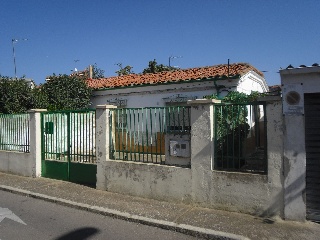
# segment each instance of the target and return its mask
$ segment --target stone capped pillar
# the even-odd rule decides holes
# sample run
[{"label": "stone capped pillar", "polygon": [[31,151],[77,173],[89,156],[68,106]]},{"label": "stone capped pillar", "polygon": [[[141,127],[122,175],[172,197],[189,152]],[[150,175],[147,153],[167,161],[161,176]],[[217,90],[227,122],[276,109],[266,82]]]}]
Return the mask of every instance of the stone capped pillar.
[{"label": "stone capped pillar", "polygon": [[32,177],[40,177],[41,175],[42,166],[41,151],[42,147],[41,146],[41,112],[45,112],[48,110],[44,109],[32,109],[27,112],[30,114],[30,153],[33,155],[34,163],[32,167]]},{"label": "stone capped pillar", "polygon": [[100,105],[96,106],[96,147],[97,169],[97,179],[96,188],[102,190],[107,190],[106,179],[105,162],[109,159],[110,141],[110,135],[109,130],[110,122],[109,124],[110,109],[116,108],[116,106],[112,105]]},{"label": "stone capped pillar", "polygon": [[214,146],[214,103],[221,103],[221,100],[209,99],[198,99],[194,100],[188,101],[188,103],[191,107],[191,159],[192,181],[192,195],[194,202],[209,202],[208,195],[210,191],[208,183],[208,179],[210,179],[211,171],[213,168]]}]

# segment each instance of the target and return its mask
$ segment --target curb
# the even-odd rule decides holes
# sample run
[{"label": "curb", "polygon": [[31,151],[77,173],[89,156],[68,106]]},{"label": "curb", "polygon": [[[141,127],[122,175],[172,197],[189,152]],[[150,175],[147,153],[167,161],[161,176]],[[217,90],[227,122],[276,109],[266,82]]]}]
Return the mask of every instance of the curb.
[{"label": "curb", "polygon": [[210,229],[202,228],[184,224],[179,224],[172,222],[162,220],[158,220],[141,216],[131,214],[111,209],[79,203],[75,202],[38,193],[34,193],[29,191],[11,187],[2,185],[0,185],[0,190],[27,196],[34,198],[43,200],[61,205],[91,212],[115,218],[138,223],[168,230],[174,231],[193,236],[208,239],[238,240],[250,240],[249,238],[239,235],[217,231]]}]

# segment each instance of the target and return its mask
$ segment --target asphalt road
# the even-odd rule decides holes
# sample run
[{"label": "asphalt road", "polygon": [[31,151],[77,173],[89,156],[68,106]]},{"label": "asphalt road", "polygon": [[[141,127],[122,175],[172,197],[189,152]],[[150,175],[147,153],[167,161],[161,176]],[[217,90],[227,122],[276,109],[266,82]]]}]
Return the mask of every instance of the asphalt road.
[{"label": "asphalt road", "polygon": [[74,239],[78,240],[93,239],[119,240],[123,239],[138,240],[149,239],[156,240],[173,239],[177,240],[181,239],[186,240],[197,239],[197,238],[179,233],[140,224],[112,218],[77,209],[67,207],[44,201],[3,191],[0,191],[0,240],[25,240],[35,239],[39,240],[44,239],[61,240]]}]

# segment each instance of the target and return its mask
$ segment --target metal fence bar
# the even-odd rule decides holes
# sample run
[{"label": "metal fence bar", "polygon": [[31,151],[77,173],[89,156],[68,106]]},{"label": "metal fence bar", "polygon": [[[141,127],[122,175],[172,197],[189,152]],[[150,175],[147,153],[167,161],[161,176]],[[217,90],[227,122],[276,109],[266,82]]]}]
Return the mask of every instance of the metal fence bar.
[{"label": "metal fence bar", "polygon": [[[266,110],[265,103],[253,102],[255,103],[239,104],[216,104],[214,108],[215,118],[214,124],[215,134],[215,148],[214,165],[216,170],[249,172],[266,174],[267,159],[266,150],[267,146],[266,135]],[[260,129],[262,125],[264,129]]]},{"label": "metal fence bar", "polygon": [[143,108],[110,109],[109,121],[112,122],[113,116],[116,116],[115,124],[110,124],[110,140],[111,144],[110,155],[113,159],[128,161],[132,161],[152,163],[162,164],[164,163],[165,147],[165,135],[169,133],[180,134],[190,133],[190,107],[165,107]]},{"label": "metal fence bar", "polygon": [[75,111],[63,111],[47,112],[42,114],[43,122],[43,140],[44,146],[43,151],[45,160],[64,161],[84,163],[95,163],[95,124],[94,126],[95,118],[95,110],[79,110]]},{"label": "metal fence bar", "polygon": [[30,118],[29,114],[0,114],[0,150],[11,151],[26,152],[30,152]]}]

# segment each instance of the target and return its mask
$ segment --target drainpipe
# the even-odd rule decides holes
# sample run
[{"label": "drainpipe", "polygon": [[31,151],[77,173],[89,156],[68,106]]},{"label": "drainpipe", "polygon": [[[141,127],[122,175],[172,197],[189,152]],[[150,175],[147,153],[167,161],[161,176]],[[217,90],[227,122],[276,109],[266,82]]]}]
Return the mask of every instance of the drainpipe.
[{"label": "drainpipe", "polygon": [[[221,88],[223,88],[225,87],[220,85],[219,87],[217,84],[217,80],[219,79],[213,79],[215,88],[216,88],[217,94],[218,99],[221,100],[220,91]],[[230,81],[229,77],[230,73],[230,59],[228,59],[228,63],[227,76],[228,81]]]},{"label": "drainpipe", "polygon": [[217,79],[213,79],[215,88],[216,88],[217,94],[218,99],[220,100],[221,99],[220,96],[220,86],[217,85]]}]

